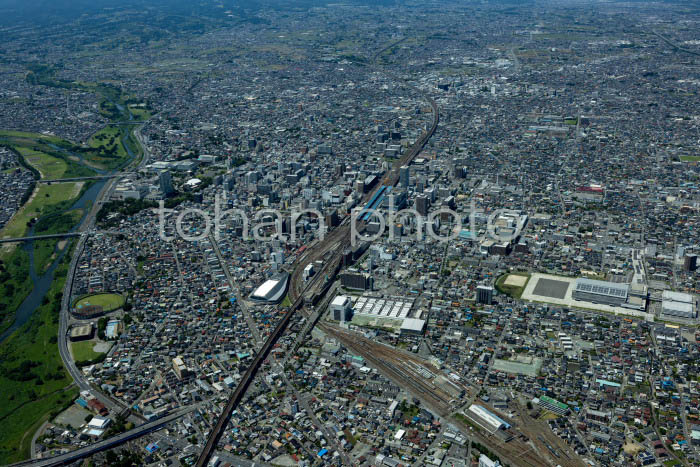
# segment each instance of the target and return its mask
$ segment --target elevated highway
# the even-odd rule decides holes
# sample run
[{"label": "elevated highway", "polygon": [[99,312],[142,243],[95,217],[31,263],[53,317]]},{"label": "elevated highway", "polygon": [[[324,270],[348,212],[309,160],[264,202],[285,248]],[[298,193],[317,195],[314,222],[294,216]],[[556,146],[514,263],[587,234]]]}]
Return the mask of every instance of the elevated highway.
[{"label": "elevated highway", "polygon": [[24,461],[11,465],[13,466],[26,466],[49,467],[65,465],[78,461],[102,451],[110,449],[147,434],[160,429],[165,425],[195,410],[197,406],[191,406],[172,414],[140,426],[128,431],[88,446],[70,452],[65,454],[44,459],[36,459]]},{"label": "elevated highway", "polygon": [[[219,441],[230,420],[232,413],[240,403],[246,391],[274,345],[287,327],[293,315],[304,306],[304,293],[324,293],[327,289],[323,286],[334,280],[341,267],[343,251],[351,245],[351,231],[350,218],[346,217],[340,225],[312,247],[296,263],[290,279],[290,298],[292,304],[277,325],[249,366],[220,416],[196,464],[199,467],[206,466],[214,452]],[[400,159],[395,162],[392,168],[375,188],[364,196],[362,202],[366,203],[382,185],[394,184],[398,183],[400,167],[410,163],[420,152],[436,130],[439,122],[439,111],[436,103],[432,98],[425,96],[431,106],[433,114],[432,124]],[[324,257],[324,265],[321,271],[314,276],[304,286],[302,276],[304,268],[309,264]],[[314,289],[320,286],[320,291]]]}]

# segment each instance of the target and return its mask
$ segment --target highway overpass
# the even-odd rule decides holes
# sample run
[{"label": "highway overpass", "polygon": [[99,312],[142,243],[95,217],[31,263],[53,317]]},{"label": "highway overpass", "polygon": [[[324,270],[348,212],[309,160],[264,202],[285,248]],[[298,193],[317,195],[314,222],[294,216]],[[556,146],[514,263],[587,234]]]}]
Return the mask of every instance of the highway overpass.
[{"label": "highway overpass", "polygon": [[0,239],[0,243],[9,243],[30,241],[37,240],[50,239],[61,238],[80,237],[84,232],[67,232],[69,233],[50,234],[44,235],[40,235],[24,237],[4,238]]},{"label": "highway overpass", "polygon": [[64,454],[44,459],[34,459],[20,462],[12,465],[15,466],[29,466],[48,467],[65,465],[93,455],[99,452],[110,449],[147,434],[160,429],[165,425],[195,410],[197,406],[192,406],[157,420],[147,423],[128,431],[86,447]]}]

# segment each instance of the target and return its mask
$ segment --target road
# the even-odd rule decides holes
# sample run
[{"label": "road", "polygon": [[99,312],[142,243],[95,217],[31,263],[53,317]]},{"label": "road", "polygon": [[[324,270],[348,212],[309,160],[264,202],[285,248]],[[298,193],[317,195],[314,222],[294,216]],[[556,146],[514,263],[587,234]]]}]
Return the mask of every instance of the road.
[{"label": "road", "polygon": [[64,465],[71,463],[90,456],[105,450],[110,449],[147,434],[160,429],[165,425],[195,410],[198,406],[191,406],[157,420],[146,423],[138,427],[97,443],[70,452],[65,454],[45,459],[34,459],[12,464],[14,466],[23,466],[30,465],[40,467],[46,467]]},{"label": "road", "polygon": [[54,183],[62,183],[76,181],[97,180],[101,180],[120,177],[127,174],[125,173],[117,173],[119,174],[105,175],[88,176],[82,177],[77,177],[58,179],[43,179],[37,180],[37,183],[47,184]]},{"label": "road", "polygon": [[20,242],[38,240],[46,239],[63,238],[77,237],[82,235],[82,232],[69,232],[67,233],[51,234],[22,237],[6,238],[0,239],[0,243],[5,243]]},{"label": "road", "polygon": [[696,55],[700,56],[700,52],[695,51],[684,48],[678,45],[669,39],[662,35],[656,31],[652,30],[652,33],[661,39],[669,45],[679,51],[682,52],[694,55]]},{"label": "road", "polygon": [[[351,245],[349,217],[346,217],[341,224],[324,238],[306,251],[302,260],[297,262],[290,278],[290,297],[293,302],[264,344],[243,376],[236,389],[231,395],[227,404],[217,421],[215,428],[211,431],[208,441],[197,462],[197,467],[204,467],[212,456],[233,412],[240,402],[260,367],[296,312],[304,306],[304,293],[314,293],[315,286],[320,285],[321,277],[326,281],[334,281],[342,263],[342,252]],[[394,185],[398,182],[400,166],[409,164],[420,152],[436,130],[439,122],[439,110],[434,100],[428,96],[424,95],[431,105],[433,112],[433,123],[411,147],[403,157],[396,161],[393,167],[378,185],[363,198],[363,204],[373,196],[382,185]],[[321,258],[325,259],[323,268],[303,286],[302,272],[306,265]],[[407,84],[411,88],[418,90]]]},{"label": "road", "polygon": [[[64,287],[59,323],[58,341],[60,354],[64,364],[69,373],[81,390],[95,391],[82,373],[75,365],[72,357],[68,349],[68,330],[70,319],[70,300],[78,261],[84,249],[87,237],[82,235],[76,246]],[[104,203],[110,196],[115,187],[118,177],[112,177],[104,186],[96,198],[90,211],[78,229],[77,234],[91,231],[94,227],[96,216]],[[143,142],[139,127],[133,132],[142,148],[143,155],[136,168],[141,168],[148,162],[150,155],[146,146]],[[108,396],[101,394],[100,399],[111,412],[116,408],[125,408],[125,406],[113,400]],[[121,174],[131,173],[126,171]]]},{"label": "road", "polygon": [[231,290],[237,298],[237,303],[241,310],[252,335],[255,341],[258,346],[263,342],[259,332],[257,325],[250,312],[246,304],[240,291],[236,286],[227,264],[222,255],[213,233],[209,233],[209,240],[213,250],[217,257],[221,267],[225,274]]}]

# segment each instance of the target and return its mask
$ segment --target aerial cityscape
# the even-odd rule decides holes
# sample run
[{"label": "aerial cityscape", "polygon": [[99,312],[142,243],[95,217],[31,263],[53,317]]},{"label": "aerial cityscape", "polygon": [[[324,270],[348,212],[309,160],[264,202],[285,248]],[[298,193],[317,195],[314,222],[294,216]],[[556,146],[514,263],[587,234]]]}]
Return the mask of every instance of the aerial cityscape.
[{"label": "aerial cityscape", "polygon": [[624,1],[612,0],[349,0],[337,3],[320,0],[92,0],[0,0],[0,461],[0,465],[74,466],[554,466],[700,466],[700,3],[695,0]]}]

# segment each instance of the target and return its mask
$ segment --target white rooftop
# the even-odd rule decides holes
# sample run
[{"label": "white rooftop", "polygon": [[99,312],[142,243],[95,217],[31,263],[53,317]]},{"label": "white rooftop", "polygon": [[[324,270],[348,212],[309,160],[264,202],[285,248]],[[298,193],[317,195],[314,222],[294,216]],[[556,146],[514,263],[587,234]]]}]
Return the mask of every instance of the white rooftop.
[{"label": "white rooftop", "polygon": [[670,301],[686,303],[691,304],[693,303],[693,296],[690,294],[665,290],[662,294],[662,299],[665,300],[670,300]]},{"label": "white rooftop", "polygon": [[346,306],[349,301],[349,297],[342,295],[337,295],[333,300],[331,304],[333,306]]},{"label": "white rooftop", "polygon": [[403,320],[401,327],[402,330],[406,330],[415,331],[419,332],[423,330],[425,324],[424,320],[413,318],[407,318]]},{"label": "white rooftop", "polygon": [[270,279],[266,281],[261,285],[257,288],[253,294],[253,296],[260,298],[266,298],[267,296],[280,281],[274,279]]}]

